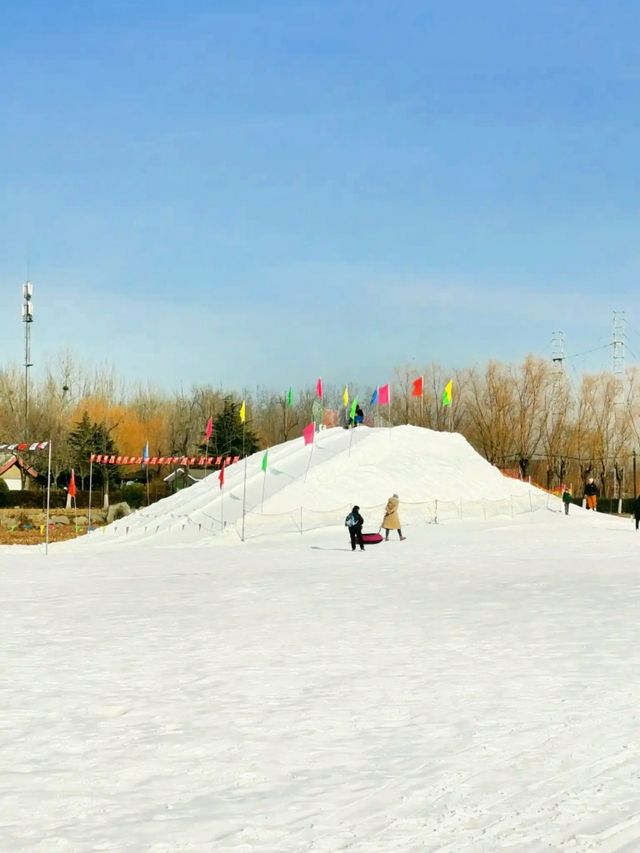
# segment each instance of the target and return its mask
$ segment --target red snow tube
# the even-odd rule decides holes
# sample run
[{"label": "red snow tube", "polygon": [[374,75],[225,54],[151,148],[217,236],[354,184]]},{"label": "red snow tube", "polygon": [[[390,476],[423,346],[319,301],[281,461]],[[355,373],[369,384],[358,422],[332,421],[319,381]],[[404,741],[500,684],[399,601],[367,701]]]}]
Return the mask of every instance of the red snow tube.
[{"label": "red snow tube", "polygon": [[379,543],[383,541],[383,536],[379,533],[363,533],[362,537],[364,544],[375,544]]}]

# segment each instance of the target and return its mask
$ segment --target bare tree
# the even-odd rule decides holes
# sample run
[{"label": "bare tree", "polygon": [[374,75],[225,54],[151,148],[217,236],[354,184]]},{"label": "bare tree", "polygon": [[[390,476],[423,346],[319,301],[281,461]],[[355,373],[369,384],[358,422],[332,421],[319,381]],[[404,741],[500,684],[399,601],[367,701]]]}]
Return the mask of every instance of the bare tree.
[{"label": "bare tree", "polygon": [[514,389],[508,369],[498,362],[492,361],[487,364],[484,375],[472,369],[467,373],[464,396],[469,428],[468,439],[485,457],[490,463],[504,466],[511,453],[512,447],[512,436],[511,413],[514,406]]},{"label": "bare tree", "polygon": [[573,407],[573,402],[570,384],[566,375],[561,369],[552,369],[545,395],[544,410],[541,414],[542,425],[541,448],[545,456],[546,466],[546,485],[548,490],[553,487],[554,481],[561,485],[565,483],[570,461],[572,433],[572,425],[570,419]]},{"label": "bare tree", "polygon": [[509,410],[508,418],[511,433],[513,450],[523,479],[528,476],[530,463],[541,444],[546,424],[546,412],[552,389],[550,381],[551,373],[548,362],[528,355],[522,366],[509,370],[513,392],[513,404]]}]

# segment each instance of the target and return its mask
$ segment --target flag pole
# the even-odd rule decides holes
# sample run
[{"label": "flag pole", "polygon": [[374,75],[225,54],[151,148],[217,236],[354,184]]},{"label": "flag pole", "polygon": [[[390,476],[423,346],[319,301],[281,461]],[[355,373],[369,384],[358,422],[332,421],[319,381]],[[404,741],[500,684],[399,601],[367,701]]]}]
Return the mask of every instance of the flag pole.
[{"label": "flag pole", "polygon": [[241,542],[242,540],[244,543],[245,529],[246,501],[247,464],[247,457],[245,454],[245,423],[243,420],[242,447],[242,451],[244,458],[243,494],[242,513]]},{"label": "flag pole", "polygon": [[348,385],[345,385],[345,388],[343,392],[343,401],[345,412],[345,427],[348,428],[349,426],[348,407],[349,403],[348,394]]},{"label": "flag pole", "polygon": [[[224,489],[224,485],[222,484],[220,489],[221,495],[221,532],[224,533],[224,506],[223,499]],[[223,462],[223,469],[224,467],[224,460]]]},{"label": "flag pole", "polygon": [[[355,420],[356,416],[355,411],[357,407],[359,398],[355,397],[351,404],[351,408],[349,414],[350,433],[350,438],[348,452],[348,456],[350,456],[353,436],[354,431],[356,426],[356,422]],[[353,425],[350,424],[353,419]]]},{"label": "flag pole", "polygon": [[88,531],[91,532],[91,521],[92,499],[92,482],[93,460],[93,452],[90,455],[90,461],[89,484],[89,492],[88,515]]},{"label": "flag pole", "polygon": [[283,437],[286,442],[287,434],[287,416],[289,405],[290,395],[290,391],[288,391],[285,399],[284,414],[284,435]]},{"label": "flag pole", "polygon": [[224,473],[225,467],[226,457],[222,457],[222,478],[220,482],[221,511],[221,530],[224,534],[224,503],[223,499],[224,493]]},{"label": "flag pole", "polygon": [[265,449],[265,453],[267,460],[265,464],[265,456],[263,456],[262,468],[264,476],[263,479],[262,494],[261,509],[261,513],[263,513],[264,501],[265,497],[266,477],[268,465],[268,452],[269,448]]},{"label": "flag pole", "polygon": [[421,398],[420,396],[421,402],[420,406],[421,418],[421,426],[424,426],[424,375],[421,378]]},{"label": "flag pole", "polygon": [[322,382],[322,378],[319,377],[316,384],[316,390],[320,400],[321,408],[321,414],[320,421],[318,427],[324,422],[324,395]]},{"label": "flag pole", "polygon": [[46,507],[46,523],[45,546],[45,555],[48,555],[49,538],[50,508],[51,473],[51,464],[52,454],[51,439],[49,439],[48,458],[47,490]]},{"label": "flag pole", "polygon": [[208,451],[209,443],[212,432],[212,417],[211,414],[206,424],[205,433],[205,464],[204,466],[205,478],[208,465]]},{"label": "flag pole", "polygon": [[315,442],[312,442],[311,450],[307,466],[305,473],[304,482],[306,482],[307,476],[309,471],[312,455]]},{"label": "flag pole", "polygon": [[311,444],[311,450],[307,466],[305,473],[304,482],[306,482],[307,477],[310,467],[314,444],[315,444],[315,425],[312,421],[303,431],[303,436],[305,445],[309,443]]}]

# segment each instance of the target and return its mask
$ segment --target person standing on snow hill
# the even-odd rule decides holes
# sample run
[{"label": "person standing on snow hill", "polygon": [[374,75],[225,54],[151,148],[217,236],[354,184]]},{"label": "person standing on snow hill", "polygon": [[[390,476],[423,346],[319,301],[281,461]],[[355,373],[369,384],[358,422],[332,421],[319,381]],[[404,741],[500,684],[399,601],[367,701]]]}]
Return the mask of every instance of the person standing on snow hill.
[{"label": "person standing on snow hill", "polygon": [[562,499],[564,506],[566,516],[569,514],[569,508],[573,500],[571,490],[571,486],[565,488],[562,494]]},{"label": "person standing on snow hill", "polygon": [[586,508],[596,511],[598,494],[599,494],[598,489],[593,478],[589,478],[585,486],[584,493],[586,500]]},{"label": "person standing on snow hill", "polygon": [[364,544],[362,537],[362,531],[364,520],[359,511],[359,506],[354,505],[351,512],[346,516],[345,523],[348,529],[351,543],[352,551],[356,551],[356,542],[360,545],[360,550],[365,551]]},{"label": "person standing on snow hill", "polygon": [[389,530],[398,530],[400,540],[407,538],[402,535],[400,519],[398,513],[399,499],[398,495],[394,493],[388,500],[385,510],[384,517],[381,526],[385,531],[385,541],[389,541]]},{"label": "person standing on snow hill", "polygon": [[635,526],[636,532],[639,528],[640,522],[640,495],[638,495],[634,501],[633,506],[633,514],[635,521]]}]

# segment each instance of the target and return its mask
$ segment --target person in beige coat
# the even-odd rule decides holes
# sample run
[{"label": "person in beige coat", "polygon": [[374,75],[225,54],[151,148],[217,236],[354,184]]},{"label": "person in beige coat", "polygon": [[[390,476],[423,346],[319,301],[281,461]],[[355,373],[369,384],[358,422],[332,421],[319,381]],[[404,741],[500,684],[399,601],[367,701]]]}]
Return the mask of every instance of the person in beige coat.
[{"label": "person in beige coat", "polygon": [[398,495],[394,493],[392,497],[388,499],[381,527],[385,530],[385,541],[389,541],[389,530],[398,530],[400,540],[407,538],[402,535],[400,519],[398,513],[399,499]]}]

